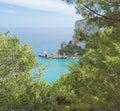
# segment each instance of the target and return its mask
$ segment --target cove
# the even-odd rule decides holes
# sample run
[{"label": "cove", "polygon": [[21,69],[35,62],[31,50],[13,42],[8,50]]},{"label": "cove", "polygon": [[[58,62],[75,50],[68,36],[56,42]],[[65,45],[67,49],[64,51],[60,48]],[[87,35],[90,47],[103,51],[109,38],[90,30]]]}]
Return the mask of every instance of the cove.
[{"label": "cove", "polygon": [[69,69],[68,64],[78,65],[76,64],[78,64],[78,60],[76,59],[48,59],[39,57],[38,60],[41,64],[42,62],[43,67],[44,66],[49,63],[50,63],[48,67],[46,68],[45,72],[42,77],[42,79],[46,81],[48,83],[52,83],[60,79],[60,77],[64,74],[66,74],[70,72]]}]

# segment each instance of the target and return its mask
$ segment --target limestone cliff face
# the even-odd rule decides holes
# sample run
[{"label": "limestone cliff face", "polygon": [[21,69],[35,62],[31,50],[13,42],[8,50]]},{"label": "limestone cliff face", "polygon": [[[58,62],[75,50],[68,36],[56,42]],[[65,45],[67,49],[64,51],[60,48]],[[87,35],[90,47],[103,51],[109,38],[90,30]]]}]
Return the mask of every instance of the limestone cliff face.
[{"label": "limestone cliff face", "polygon": [[[87,31],[88,29],[88,25],[87,27],[86,20],[84,19],[80,20],[77,20],[75,24],[74,35],[73,36],[73,40],[69,41],[69,44],[67,44],[64,42],[61,43],[61,49],[65,48],[67,45],[79,46],[80,47],[83,49],[85,49],[85,41],[81,40],[80,41],[77,37],[76,39],[76,34],[78,33],[80,33],[76,31],[79,30],[83,30]],[[83,36],[81,34],[79,38]],[[78,35],[79,35],[80,34],[78,34]]]},{"label": "limestone cliff face", "polygon": [[107,28],[104,27],[100,28],[94,23],[92,23],[88,25],[86,20],[84,19],[80,20],[77,20],[75,24],[75,30],[84,30],[85,33],[89,35],[93,34],[97,32],[101,32],[105,30]]},{"label": "limestone cliff face", "polygon": [[[95,23],[91,23],[90,25],[87,24],[87,20],[85,19],[81,19],[83,20],[77,20],[75,24],[75,27],[73,36],[73,40],[70,41],[68,45],[78,46],[82,48],[83,49],[85,49],[86,45],[85,41],[84,40],[84,34],[88,34],[89,35],[93,34],[97,32],[101,32],[105,30],[105,28],[98,28],[97,24],[96,26]],[[65,47],[66,45],[67,47],[66,43],[62,42],[64,43],[61,43],[61,48]]]},{"label": "limestone cliff face", "polygon": [[63,41],[61,44],[61,49],[65,48],[67,45],[67,43]]},{"label": "limestone cliff face", "polygon": [[[80,20],[77,20],[75,24],[75,28],[72,42],[72,45],[79,46],[83,49],[85,49],[85,42],[86,41],[82,40],[82,33],[78,32],[78,30],[79,30],[83,31],[81,30],[87,31],[88,29],[86,22],[86,20],[84,19]],[[79,37],[76,37],[77,36]]]},{"label": "limestone cliff face", "polygon": [[97,32],[101,32],[105,30],[105,28],[98,28],[98,26],[93,23],[92,23],[88,25],[86,20],[84,19],[80,20],[77,20],[75,24],[75,28],[72,42],[72,45],[80,46],[82,49],[85,49],[85,42],[83,36],[84,38],[84,36],[83,32],[89,35],[93,34]]},{"label": "limestone cliff face", "polygon": [[[82,56],[85,52],[85,48],[86,44],[84,40],[82,40],[82,36],[83,37],[81,32],[78,32],[82,30],[83,31],[87,29],[87,27],[86,20],[78,20],[77,22],[76,20],[74,33],[73,38],[71,41],[68,42],[70,43],[66,44],[66,42],[62,42],[61,45],[61,49],[58,50],[58,54],[61,55],[65,55],[71,57],[75,57]],[[76,38],[76,34],[78,37],[79,38]]]},{"label": "limestone cliff face", "polygon": [[84,30],[86,26],[86,20],[84,19],[80,20],[77,20],[75,24],[75,29],[83,29]]}]

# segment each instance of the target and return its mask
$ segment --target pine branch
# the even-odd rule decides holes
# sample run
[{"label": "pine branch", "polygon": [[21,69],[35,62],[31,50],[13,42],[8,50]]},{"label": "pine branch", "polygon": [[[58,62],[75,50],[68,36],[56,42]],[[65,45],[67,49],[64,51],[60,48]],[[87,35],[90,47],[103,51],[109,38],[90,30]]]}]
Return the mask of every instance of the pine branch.
[{"label": "pine branch", "polygon": [[90,11],[91,12],[99,16],[108,20],[117,21],[115,22],[120,22],[120,19],[116,19],[110,18],[104,15],[98,13],[87,6],[88,5],[82,4],[83,6],[84,7]]}]

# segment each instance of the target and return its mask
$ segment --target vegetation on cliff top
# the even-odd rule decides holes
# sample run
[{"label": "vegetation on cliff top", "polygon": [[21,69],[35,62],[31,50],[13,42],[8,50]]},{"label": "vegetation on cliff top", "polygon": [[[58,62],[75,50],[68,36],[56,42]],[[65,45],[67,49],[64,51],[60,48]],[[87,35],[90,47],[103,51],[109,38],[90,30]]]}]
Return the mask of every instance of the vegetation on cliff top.
[{"label": "vegetation on cliff top", "polygon": [[82,47],[71,45],[67,45],[67,46],[63,48],[58,50],[58,52],[60,55],[73,56],[81,56],[85,53],[85,49],[80,48]]}]

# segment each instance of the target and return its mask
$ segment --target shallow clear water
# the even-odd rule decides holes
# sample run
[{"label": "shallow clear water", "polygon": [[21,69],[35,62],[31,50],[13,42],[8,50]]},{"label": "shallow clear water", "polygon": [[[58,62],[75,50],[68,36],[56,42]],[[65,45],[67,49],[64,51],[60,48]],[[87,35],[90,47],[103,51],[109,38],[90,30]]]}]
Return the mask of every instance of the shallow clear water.
[{"label": "shallow clear water", "polygon": [[53,59],[39,58],[39,61],[44,65],[46,65],[49,61],[50,63],[50,64],[47,68],[45,72],[45,74],[43,74],[43,79],[47,81],[45,82],[53,82],[57,80],[61,77],[61,75],[65,74],[69,72],[69,69],[67,65],[70,64],[77,64],[78,62],[78,60],[63,59]]}]

